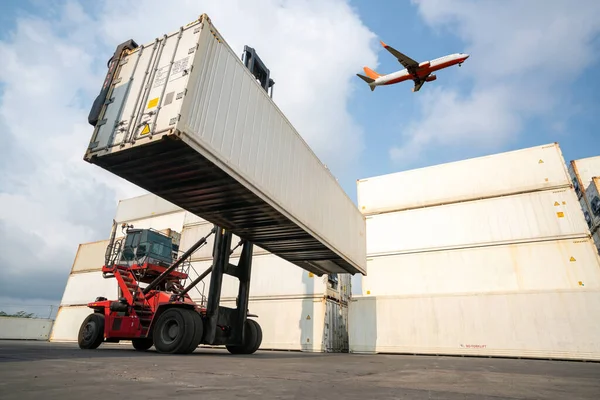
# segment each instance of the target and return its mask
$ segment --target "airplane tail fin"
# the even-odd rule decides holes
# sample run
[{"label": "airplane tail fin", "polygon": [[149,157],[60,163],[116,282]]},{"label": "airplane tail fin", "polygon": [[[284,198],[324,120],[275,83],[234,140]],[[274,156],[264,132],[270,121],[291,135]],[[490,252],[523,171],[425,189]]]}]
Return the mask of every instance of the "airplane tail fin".
[{"label": "airplane tail fin", "polygon": [[375,89],[375,85],[372,84],[375,82],[375,79],[359,74],[355,74],[359,77],[364,81],[369,84],[371,91],[374,91]]},{"label": "airplane tail fin", "polygon": [[381,75],[371,69],[367,67],[364,67],[365,74],[370,78],[375,79],[379,78]]}]

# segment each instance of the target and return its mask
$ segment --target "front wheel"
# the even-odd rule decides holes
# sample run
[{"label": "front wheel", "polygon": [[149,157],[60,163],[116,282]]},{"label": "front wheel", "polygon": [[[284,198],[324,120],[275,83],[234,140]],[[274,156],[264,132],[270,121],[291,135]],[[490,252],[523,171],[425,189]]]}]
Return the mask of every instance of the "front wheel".
[{"label": "front wheel", "polygon": [[97,313],[92,313],[83,322],[80,328],[78,336],[78,344],[81,349],[97,349],[104,340],[104,332],[105,318],[103,314]]},{"label": "front wheel", "polygon": [[152,338],[140,338],[136,339],[132,339],[132,344],[135,349],[139,351],[145,351],[152,347],[153,346],[153,342]]}]

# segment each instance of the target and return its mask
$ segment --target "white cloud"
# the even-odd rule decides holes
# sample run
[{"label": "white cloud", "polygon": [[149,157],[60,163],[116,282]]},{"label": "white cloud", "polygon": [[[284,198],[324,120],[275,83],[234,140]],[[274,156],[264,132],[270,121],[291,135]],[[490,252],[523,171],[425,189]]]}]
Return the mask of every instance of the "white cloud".
[{"label": "white cloud", "polygon": [[600,29],[600,3],[593,0],[578,2],[574,8],[572,2],[547,0],[536,2],[508,1],[434,0],[414,0],[424,21],[441,34],[454,33],[467,45],[465,51],[472,55],[465,63],[461,75],[468,74],[474,83],[470,94],[457,88],[465,82],[449,83],[433,82],[437,87],[423,91],[419,100],[422,117],[412,122],[403,133],[405,144],[391,149],[391,158],[400,163],[411,163],[425,147],[467,146],[487,150],[498,149],[516,139],[529,118],[542,116],[549,121],[547,126],[560,127],[566,123],[564,114],[574,115],[579,107],[563,93],[597,58],[594,41]]},{"label": "white cloud", "polygon": [[[241,56],[244,44],[254,46],[270,69],[276,82],[274,94],[275,100],[321,158],[339,175],[358,158],[362,147],[362,133],[346,110],[356,67],[365,63],[376,65],[374,37],[351,8],[343,0],[311,1],[264,0],[260,2],[230,1],[213,2],[181,1],[168,3],[157,1],[110,1],[100,4],[71,2],[58,9],[39,9],[43,16],[20,16],[13,32],[0,42],[0,151],[0,242],[10,245],[11,250],[0,255],[5,279],[0,280],[0,292],[16,298],[38,297],[58,300],[79,243],[107,237],[118,199],[139,194],[141,190],[82,160],[93,129],[87,124],[87,112],[104,78],[106,62],[118,44],[131,38],[142,44],[173,30],[207,12],[228,42]],[[37,276],[50,284],[14,291],[14,281],[29,282]],[[93,8],[93,12],[86,11],[82,5]]]}]

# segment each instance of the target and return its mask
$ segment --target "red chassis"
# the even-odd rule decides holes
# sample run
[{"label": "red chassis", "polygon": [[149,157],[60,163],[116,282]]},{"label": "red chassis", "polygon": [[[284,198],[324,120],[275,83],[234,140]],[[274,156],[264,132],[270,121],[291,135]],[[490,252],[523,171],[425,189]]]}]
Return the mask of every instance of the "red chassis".
[{"label": "red chassis", "polygon": [[[118,301],[100,297],[87,305],[94,310],[81,324],[78,337],[79,347],[83,349],[95,349],[105,342],[117,342],[121,340],[131,340],[134,348],[138,350],[146,350],[153,346],[161,353],[187,354],[193,352],[199,344],[224,345],[232,354],[252,354],[258,349],[262,341],[262,330],[256,321],[247,319],[248,290],[252,257],[252,243],[243,243],[241,261],[236,265],[229,263],[231,233],[215,227],[208,236],[202,238],[174,262],[170,253],[172,245],[171,238],[150,230],[128,229],[126,238],[114,245],[114,234],[107,252],[107,263],[102,267],[103,278],[116,278],[120,294]],[[188,279],[188,274],[178,269],[212,234],[216,234],[214,253],[219,254],[212,266],[185,287],[181,285]],[[229,274],[239,279],[238,308],[228,308],[219,305],[221,285],[223,274]],[[212,275],[209,294],[206,306],[199,306],[187,293],[210,273]]]}]

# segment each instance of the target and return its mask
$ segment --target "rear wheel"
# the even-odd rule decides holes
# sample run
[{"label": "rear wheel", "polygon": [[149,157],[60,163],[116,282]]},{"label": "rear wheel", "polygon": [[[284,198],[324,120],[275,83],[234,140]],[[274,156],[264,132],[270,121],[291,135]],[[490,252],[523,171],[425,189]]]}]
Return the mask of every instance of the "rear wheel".
[{"label": "rear wheel", "polygon": [[161,353],[173,353],[180,354],[185,352],[190,346],[194,337],[195,324],[193,315],[187,309],[181,308],[170,308],[163,312],[159,317],[154,327],[153,336],[154,345],[157,351]]},{"label": "rear wheel", "polygon": [[253,320],[247,319],[245,325],[242,342],[244,342],[240,345],[226,345],[227,350],[232,354],[252,354],[257,351],[260,346],[262,342],[262,330],[260,326],[257,322]]},{"label": "rear wheel", "polygon": [[104,332],[105,318],[103,314],[97,313],[92,313],[83,321],[78,334],[78,344],[81,349],[97,349],[104,340]]},{"label": "rear wheel", "polygon": [[143,351],[147,350],[153,346],[153,342],[152,338],[140,338],[136,339],[132,339],[132,344],[135,349],[139,351]]}]

